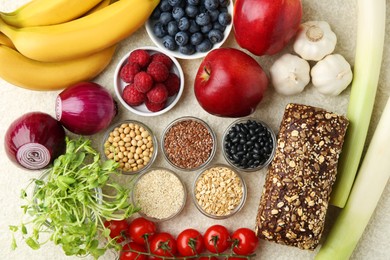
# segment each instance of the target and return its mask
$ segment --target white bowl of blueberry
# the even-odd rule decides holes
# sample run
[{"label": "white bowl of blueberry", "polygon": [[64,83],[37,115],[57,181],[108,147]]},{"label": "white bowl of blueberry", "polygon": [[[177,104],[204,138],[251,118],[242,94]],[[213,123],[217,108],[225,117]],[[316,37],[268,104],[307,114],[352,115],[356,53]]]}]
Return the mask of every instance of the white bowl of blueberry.
[{"label": "white bowl of blueberry", "polygon": [[151,39],[159,48],[163,49],[176,58],[185,59],[195,59],[204,57],[211,50],[220,47],[227,39],[232,29],[233,5],[233,0],[161,0],[146,23],[146,30]]}]

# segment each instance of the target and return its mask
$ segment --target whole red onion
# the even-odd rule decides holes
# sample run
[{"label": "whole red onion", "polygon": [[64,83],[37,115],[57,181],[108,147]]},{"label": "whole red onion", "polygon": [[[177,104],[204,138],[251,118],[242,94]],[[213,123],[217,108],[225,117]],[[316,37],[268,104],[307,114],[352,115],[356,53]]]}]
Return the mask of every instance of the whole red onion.
[{"label": "whole red onion", "polygon": [[98,84],[93,82],[81,82],[64,90],[57,96],[55,109],[57,118],[65,128],[74,133],[82,135],[92,135],[108,127],[114,117],[117,113],[117,108],[116,103],[109,92],[105,88]]},{"label": "whole red onion", "polygon": [[15,120],[9,127],[5,135],[5,151],[10,160],[19,165],[25,168],[35,170],[44,168],[56,158],[64,152],[66,147],[65,140],[65,131],[61,124],[51,116],[45,113],[39,112],[30,112]]}]

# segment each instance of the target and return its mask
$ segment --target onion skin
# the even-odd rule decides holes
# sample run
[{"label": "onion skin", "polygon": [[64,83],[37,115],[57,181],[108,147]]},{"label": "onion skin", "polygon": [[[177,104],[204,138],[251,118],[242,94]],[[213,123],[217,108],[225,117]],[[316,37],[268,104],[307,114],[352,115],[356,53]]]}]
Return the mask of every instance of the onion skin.
[{"label": "onion skin", "polygon": [[65,142],[65,131],[61,124],[51,116],[48,114],[40,112],[30,112],[15,120],[9,127],[5,135],[5,151],[10,160],[19,166],[27,169],[34,170],[42,169],[49,165],[56,158],[65,152],[66,143]]},{"label": "onion skin", "polygon": [[81,82],[62,91],[57,97],[55,110],[56,112],[56,117],[66,129],[76,134],[83,135],[93,135],[108,127],[117,113],[117,105],[110,93],[99,84],[92,82]]}]

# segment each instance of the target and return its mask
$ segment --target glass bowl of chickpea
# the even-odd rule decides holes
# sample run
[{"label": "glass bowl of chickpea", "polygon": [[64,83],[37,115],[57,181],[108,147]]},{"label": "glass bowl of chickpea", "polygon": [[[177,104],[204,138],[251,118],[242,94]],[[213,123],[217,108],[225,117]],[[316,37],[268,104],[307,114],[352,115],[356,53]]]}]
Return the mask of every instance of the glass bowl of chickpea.
[{"label": "glass bowl of chickpea", "polygon": [[114,124],[108,128],[103,138],[103,153],[106,159],[110,159],[119,163],[119,168],[123,174],[137,174],[146,171],[153,163],[156,158],[158,150],[158,145],[156,137],[148,126],[136,120],[126,120]]}]

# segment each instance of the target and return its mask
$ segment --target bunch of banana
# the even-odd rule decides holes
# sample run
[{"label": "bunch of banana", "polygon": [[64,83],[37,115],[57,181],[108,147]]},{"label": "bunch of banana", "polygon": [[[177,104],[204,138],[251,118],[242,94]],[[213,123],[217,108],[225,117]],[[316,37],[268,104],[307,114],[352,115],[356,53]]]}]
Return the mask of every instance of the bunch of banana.
[{"label": "bunch of banana", "polygon": [[[12,25],[0,18],[0,77],[14,85],[33,90],[53,90],[62,89],[78,82],[92,79],[100,73],[110,62],[114,54],[117,43],[129,36],[144,24],[160,0],[106,0],[96,1],[88,0],[95,3],[89,11],[85,11],[82,16],[74,20],[57,24],[26,27],[17,27]],[[36,10],[38,3],[55,2],[61,6],[74,0],[34,0],[17,10]],[[22,16],[19,20],[23,20],[23,16],[29,17],[25,12],[14,11]],[[54,14],[48,11],[40,16],[49,16]],[[80,3],[86,1],[75,1]],[[80,13],[79,8],[76,12]]]}]

